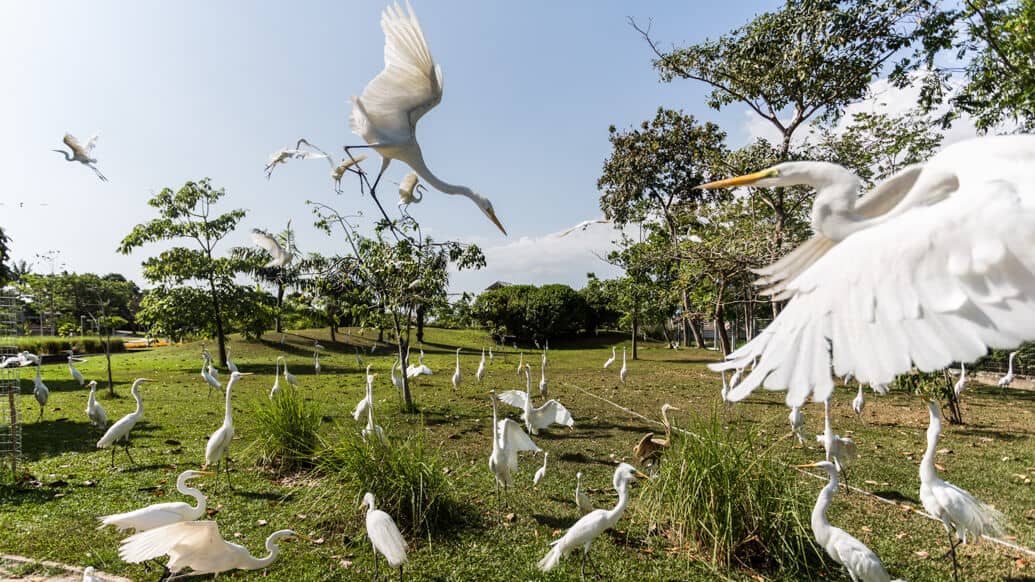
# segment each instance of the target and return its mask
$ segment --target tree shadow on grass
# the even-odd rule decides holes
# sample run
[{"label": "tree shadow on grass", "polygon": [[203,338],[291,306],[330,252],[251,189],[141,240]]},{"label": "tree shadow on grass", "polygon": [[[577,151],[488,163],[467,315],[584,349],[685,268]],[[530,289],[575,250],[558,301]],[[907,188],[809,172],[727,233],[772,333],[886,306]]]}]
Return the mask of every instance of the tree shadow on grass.
[{"label": "tree shadow on grass", "polygon": [[[83,453],[97,450],[96,443],[104,433],[87,422],[73,422],[63,418],[54,420],[45,420],[22,425],[23,456],[26,461],[32,462],[69,452]],[[144,423],[136,425],[131,434],[131,439],[140,435],[156,431],[157,427]]]},{"label": "tree shadow on grass", "polygon": [[589,457],[582,453],[562,453],[560,456],[560,460],[573,463],[586,464],[594,464],[612,467],[615,465],[615,461],[608,459],[597,459]]},{"label": "tree shadow on grass", "polygon": [[38,505],[42,503],[56,500],[54,490],[50,488],[40,487],[27,487],[8,484],[0,484],[0,505],[7,506],[17,506],[25,504]]},{"label": "tree shadow on grass", "polygon": [[915,504],[920,504],[919,500],[909,496],[905,495],[898,491],[894,490],[885,490],[883,491],[873,491],[872,494],[885,500],[897,502],[907,502]]}]

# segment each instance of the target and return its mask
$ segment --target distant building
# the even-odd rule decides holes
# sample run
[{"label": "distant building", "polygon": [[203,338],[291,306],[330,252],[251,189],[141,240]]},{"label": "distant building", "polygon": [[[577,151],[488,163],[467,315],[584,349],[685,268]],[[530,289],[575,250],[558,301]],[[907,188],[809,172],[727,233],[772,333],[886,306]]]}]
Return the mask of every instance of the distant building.
[{"label": "distant building", "polygon": [[493,291],[504,287],[511,286],[512,283],[501,281],[496,281],[485,288],[485,291]]}]

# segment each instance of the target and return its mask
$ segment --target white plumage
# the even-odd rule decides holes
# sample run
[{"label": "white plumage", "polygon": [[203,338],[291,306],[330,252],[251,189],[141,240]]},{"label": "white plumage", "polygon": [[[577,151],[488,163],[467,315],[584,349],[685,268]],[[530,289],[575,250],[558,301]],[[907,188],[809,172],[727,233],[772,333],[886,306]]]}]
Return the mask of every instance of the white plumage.
[{"label": "white plumage", "polygon": [[954,361],[974,361],[990,348],[1007,349],[1035,337],[1035,256],[1030,251],[1035,234],[1035,135],[980,138],[950,145],[921,168],[909,168],[856,201],[859,181],[850,172],[832,164],[790,162],[740,180],[739,184],[767,186],[810,183],[819,187],[812,215],[817,236],[762,273],[778,299],[791,299],[784,310],[760,335],[730,355],[727,362],[711,366],[715,369],[741,369],[760,356],[758,364],[730,396],[739,401],[759,387],[787,391],[787,405],[801,405],[809,398],[826,401],[833,388],[830,370],[841,377],[850,372],[862,383],[881,386],[915,366],[922,371],[939,371]]},{"label": "white plumage", "polygon": [[402,575],[402,565],[407,561],[407,544],[394,521],[386,512],[376,509],[374,495],[368,492],[364,496],[363,501],[360,507],[367,507],[366,520],[366,531],[374,550],[375,580],[377,576],[377,554],[383,555],[391,568],[400,567],[400,580]]},{"label": "white plumage", "polygon": [[628,369],[626,359],[626,349],[627,348],[623,347],[623,353],[622,366],[620,370],[620,381],[624,384],[626,380],[628,373]]},{"label": "white plumage", "polygon": [[858,390],[857,395],[853,398],[852,405],[853,410],[857,416],[861,416],[863,412],[865,403],[863,393],[863,388],[862,384],[858,384]]},{"label": "white plumage", "polygon": [[788,416],[792,432],[800,443],[798,444],[804,444],[805,440],[804,429],[804,417],[801,411],[800,407],[792,407]]},{"label": "white plumage", "polygon": [[606,360],[603,366],[604,369],[606,369],[615,362],[616,358],[616,347],[612,346],[612,352],[611,357]]},{"label": "white plumage", "polygon": [[225,392],[225,410],[223,424],[210,437],[206,446],[205,457],[206,467],[215,465],[218,473],[219,462],[223,462],[228,484],[231,488],[228,463],[229,459],[229,449],[235,433],[232,418],[231,396],[233,386],[239,381],[241,377],[248,374],[237,372],[232,372],[228,381]]},{"label": "white plumage", "polygon": [[543,360],[543,364],[544,364],[541,368],[541,376],[538,387],[539,389],[539,395],[542,397],[547,397],[548,393],[548,387],[547,380],[545,375],[546,365],[545,367],[546,359],[544,352]]},{"label": "white plumage", "polygon": [[280,372],[279,363],[279,357],[275,363],[275,372],[274,381],[273,385],[269,394],[269,399],[272,400],[276,395],[280,393],[281,389],[279,383]]},{"label": "white plumage", "polygon": [[101,582],[100,579],[94,576],[95,568],[91,566],[88,567],[83,570],[83,576],[81,582]]},{"label": "white plumage", "polygon": [[136,510],[99,517],[101,524],[98,529],[111,525],[115,527],[118,532],[129,530],[140,532],[183,521],[191,521],[196,520],[204,516],[206,511],[207,498],[200,490],[187,486],[187,481],[200,476],[215,474],[207,471],[186,470],[182,472],[177,479],[176,488],[181,494],[193,497],[196,501],[196,507],[184,502],[169,502],[150,505]]},{"label": "white plumage", "polygon": [[271,260],[266,263],[263,267],[270,268],[282,268],[291,263],[294,257],[293,249],[289,248],[285,248],[269,233],[263,230],[257,229],[252,229],[252,240],[254,244],[267,251],[271,256]]},{"label": "white plumage", "polygon": [[480,362],[478,368],[476,372],[476,380],[481,383],[485,374],[486,364],[486,357],[485,348],[482,348],[482,353]]},{"label": "white plumage", "polygon": [[227,345],[226,352],[226,364],[228,369],[231,373],[236,372],[240,372],[237,366],[231,359],[231,347]]},{"label": "white plumage", "polygon": [[204,362],[200,374],[203,379],[209,386],[209,396],[210,396],[213,388],[222,391],[223,389],[222,385],[212,372],[213,369],[211,365],[212,362],[211,357],[207,350],[203,350],[202,354],[204,358]]},{"label": "white plumage", "polygon": [[58,149],[53,151],[61,154],[65,157],[66,161],[73,162],[78,162],[88,167],[95,172],[98,178],[102,181],[107,182],[107,178],[100,172],[96,166],[97,160],[91,156],[96,144],[99,136],[99,132],[96,133],[90,137],[85,146],[82,146],[75,137],[70,134],[66,133],[63,138],[63,143],[69,148],[70,152]]},{"label": "white plumage", "polygon": [[41,365],[39,360],[36,361],[37,371],[33,381],[34,385],[33,395],[40,407],[40,414],[37,420],[41,420],[43,415],[45,406],[49,399],[49,389],[43,381],[41,375]]},{"label": "white plumage", "polygon": [[288,367],[285,356],[279,356],[278,361],[283,361],[283,366],[282,371],[284,379],[288,382],[288,384],[294,387],[298,385],[298,381],[295,375],[289,372]]},{"label": "white plumage", "polygon": [[501,401],[522,410],[522,418],[529,433],[535,435],[542,429],[547,428],[553,424],[559,424],[573,429],[574,421],[568,410],[556,400],[551,399],[539,407],[533,407],[530,392],[530,368],[526,363],[526,391],[510,390],[501,393],[499,397]]},{"label": "white plumage", "polygon": [[830,418],[830,405],[829,400],[824,402],[824,433],[816,436],[816,440],[824,446],[827,461],[832,461],[838,470],[844,474],[847,488],[848,484],[847,474],[845,466],[847,462],[856,458],[858,454],[857,449],[853,439],[833,433]]},{"label": "white plumage", "polygon": [[544,452],[543,464],[535,473],[533,479],[533,485],[537,486],[546,475],[548,456],[549,458],[549,452]]},{"label": "white plumage", "polygon": [[[367,410],[372,404],[372,393],[370,389],[372,378],[370,371],[373,365],[367,365],[366,372],[366,387],[363,398],[356,405],[352,414],[354,420],[358,422],[365,415]],[[393,366],[393,374],[394,372],[394,364]]]},{"label": "white plumage", "polygon": [[461,386],[462,376],[459,357],[461,349],[457,347],[456,354],[456,361],[455,370],[453,375],[451,379],[452,385],[454,389],[457,389]]},{"label": "white plumage", "polygon": [[432,375],[433,373],[430,367],[424,364],[424,354],[423,349],[421,349],[417,365],[411,364],[407,366],[406,376],[411,379],[421,375]]},{"label": "white plumage", "polygon": [[1004,389],[1010,386],[1014,379],[1013,364],[1014,359],[1018,352],[1016,351],[1011,351],[1008,357],[1008,368],[1007,373],[998,380],[997,387]]},{"label": "white plumage", "polygon": [[581,514],[585,515],[594,510],[592,503],[588,496],[582,491],[582,472],[577,472],[576,476],[575,503]]},{"label": "white plumage", "polygon": [[513,473],[518,469],[518,453],[524,451],[540,452],[540,449],[512,418],[498,420],[497,399],[496,394],[492,390],[490,397],[493,409],[492,440],[492,450],[489,460],[489,468],[493,472],[497,488],[497,495],[499,503],[499,487],[502,486],[505,490],[513,485]]},{"label": "white plumage", "polygon": [[[146,378],[139,378],[134,381],[131,389],[131,393],[135,400],[136,406],[134,412],[127,414],[109,428],[97,443],[97,447],[102,449],[107,448],[120,441],[124,442],[126,452],[132,462],[132,458],[129,454],[129,436],[130,432],[137,422],[142,419],[144,414],[143,407],[143,402],[139,392],[139,388],[142,383],[151,379]],[[115,451],[112,447],[112,466],[114,466],[114,457]]]},{"label": "white plumage", "polygon": [[96,392],[97,382],[92,380],[89,384],[90,388],[86,410],[87,415],[93,425],[101,429],[105,429],[108,423],[106,411],[102,405],[96,399]]},{"label": "white plumage", "polygon": [[68,363],[69,370],[74,380],[82,387],[85,382],[83,375],[77,370],[73,364],[74,358],[74,352],[71,350],[69,350]]},{"label": "white plumage", "polygon": [[961,362],[960,373],[960,377],[954,385],[954,394],[958,397],[962,392],[965,388],[966,384],[966,375],[965,364]]},{"label": "white plumage", "polygon": [[372,392],[373,386],[374,376],[368,374],[366,380],[366,399],[368,403],[365,409],[367,417],[367,423],[360,433],[365,441],[373,435],[376,436],[382,445],[387,445],[387,439],[383,428],[375,423],[373,408],[373,396]]}]

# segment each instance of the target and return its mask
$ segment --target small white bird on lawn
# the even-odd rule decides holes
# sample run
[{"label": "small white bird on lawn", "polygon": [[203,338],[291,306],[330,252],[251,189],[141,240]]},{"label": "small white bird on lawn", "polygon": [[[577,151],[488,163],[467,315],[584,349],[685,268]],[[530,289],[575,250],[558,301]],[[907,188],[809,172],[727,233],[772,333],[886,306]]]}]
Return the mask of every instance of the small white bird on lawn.
[{"label": "small white bird on lawn", "polygon": [[[257,570],[270,566],[279,554],[278,540],[293,537],[310,540],[306,537],[289,530],[280,530],[273,533],[266,539],[265,547],[269,554],[262,558],[255,558],[241,545],[226,542],[219,533],[217,521],[185,521],[138,533],[122,541],[118,554],[127,563],[139,563],[166,555],[170,556],[167,567],[171,574],[178,574],[190,567],[190,577],[236,569]],[[175,575],[164,579],[169,581],[183,577]]]},{"label": "small white bird on lawn", "polygon": [[231,396],[232,388],[240,378],[251,373],[232,372],[225,389],[225,411],[223,425],[213,433],[207,443],[205,455],[205,468],[214,465],[218,474],[219,462],[223,464],[229,488],[233,489],[229,472],[229,449],[235,433],[232,418]]},{"label": "small white bird on lawn", "polygon": [[140,532],[183,521],[194,521],[204,516],[206,512],[207,498],[201,491],[187,485],[187,481],[202,476],[216,474],[208,471],[185,470],[178,476],[176,483],[176,488],[181,494],[192,497],[196,500],[196,507],[184,502],[170,502],[154,504],[132,511],[104,516],[98,518],[102,524],[98,529],[102,529],[109,525],[114,526],[119,533],[128,530]]},{"label": "small white bird on lawn", "polygon": [[393,385],[398,391],[402,391],[404,386],[404,381],[402,375],[396,373],[397,370],[401,370],[401,363],[398,357],[393,363],[392,368],[390,372],[390,377]]},{"label": "small white bird on lawn", "polygon": [[829,474],[829,481],[819,495],[811,516],[811,524],[816,540],[834,561],[846,568],[853,582],[893,582],[877,555],[860,541],[840,528],[832,526],[827,519],[826,513],[832,499],[838,488],[838,469],[828,461],[819,462],[798,466],[802,468],[821,468]]},{"label": "small white bird on lawn", "polygon": [[210,396],[213,388],[222,391],[223,389],[222,385],[216,377],[211,373],[211,357],[207,350],[202,353],[205,360],[200,373],[202,378],[209,385],[209,396]]},{"label": "small white bird on lawn", "polygon": [[110,427],[97,443],[97,447],[102,449],[112,447],[111,466],[114,467],[115,449],[113,445],[119,441],[123,442],[125,451],[131,462],[136,465],[129,452],[130,441],[129,436],[132,429],[139,420],[143,418],[143,402],[139,392],[140,385],[146,381],[155,381],[149,378],[138,378],[133,383],[131,391],[136,403],[135,411],[126,415]]},{"label": "small white bird on lawn", "polygon": [[108,421],[106,412],[104,408],[96,399],[96,392],[97,382],[92,380],[89,384],[90,390],[86,409],[86,413],[92,424],[102,430],[106,428]]},{"label": "small white bird on lawn", "polygon": [[400,582],[403,578],[403,565],[407,560],[407,544],[394,521],[386,512],[376,509],[374,495],[367,491],[359,508],[367,507],[366,528],[368,537],[371,542],[374,554],[374,580],[378,578],[377,570],[378,554],[384,555],[390,567],[399,569]]},{"label": "small white bird on lawn", "polygon": [[830,404],[828,399],[824,404],[824,433],[816,436],[816,440],[824,446],[827,461],[832,461],[839,471],[845,476],[846,492],[850,491],[845,463],[857,457],[857,448],[853,440],[833,433],[830,420]]},{"label": "small white bird on lawn", "polygon": [[559,401],[551,399],[537,408],[533,406],[530,391],[530,366],[526,365],[526,391],[510,390],[501,393],[499,397],[501,401],[522,410],[521,418],[526,423],[526,428],[531,435],[537,435],[541,429],[547,428],[553,424],[558,424],[566,426],[570,429],[574,427],[574,421],[570,413]]},{"label": "small white bird on lawn", "polygon": [[43,381],[41,375],[41,365],[38,361],[36,362],[37,370],[34,380],[34,388],[33,393],[36,400],[40,407],[39,421],[41,420],[44,412],[44,408],[48,401],[50,392],[49,389]]},{"label": "small white bird on lawn", "polygon": [[549,452],[544,452],[544,456],[543,465],[538,469],[534,475],[533,481],[533,485],[537,487],[540,482],[545,476],[547,467],[547,463]]},{"label": "small white bird on lawn", "polygon": [[616,358],[616,347],[612,345],[612,352],[611,357],[606,360],[603,366],[604,369],[606,369],[615,362]]},{"label": "small white bird on lawn", "polygon": [[588,496],[582,491],[581,478],[582,480],[582,473],[580,470],[576,476],[575,503],[581,514],[585,515],[594,510],[592,503]]},{"label": "small white bird on lawn", "polygon": [[289,385],[294,386],[298,386],[298,381],[295,375],[294,375],[288,371],[288,366],[286,362],[286,358],[283,356],[278,356],[278,361],[283,361],[283,367],[282,371],[284,379],[288,382]]},{"label": "small white bird on lawn", "polygon": [[369,388],[372,382],[372,376],[370,372],[372,365],[367,365],[366,372],[366,382],[367,388],[362,399],[357,404],[352,414],[354,420],[358,422],[365,415],[367,410],[372,404],[372,393]]},{"label": "small white bird on lawn", "polygon": [[320,351],[314,351],[313,358],[314,367],[315,375],[319,376],[321,371],[321,366],[319,356]]},{"label": "small white bird on lawn", "polygon": [[482,348],[482,353],[480,362],[478,368],[476,372],[476,379],[480,384],[485,374],[486,362],[486,357],[485,348]]},{"label": "small white bird on lawn", "polygon": [[616,526],[625,511],[628,501],[628,485],[635,478],[647,478],[644,474],[628,464],[621,462],[616,469],[613,479],[613,484],[618,493],[618,502],[612,510],[596,509],[581,518],[559,539],[551,543],[552,548],[538,564],[540,570],[547,572],[555,568],[563,557],[570,552],[582,548],[581,576],[585,579],[585,566],[593,541],[604,532]]},{"label": "small white bird on lawn", "polygon": [[800,444],[804,445],[805,441],[804,428],[805,421],[802,413],[800,407],[792,407],[788,416],[792,432],[796,437]]},{"label": "small white bird on lawn", "polygon": [[362,429],[361,434],[365,441],[372,435],[376,435],[382,445],[387,445],[387,439],[383,428],[375,423],[373,409],[373,393],[372,395],[374,376],[368,374],[366,382],[366,398],[369,404],[366,406],[367,422],[366,426]]},{"label": "small white bird on lawn", "polygon": [[89,138],[85,146],[82,146],[75,137],[70,134],[66,133],[63,138],[63,142],[71,151],[70,153],[60,149],[52,150],[65,156],[66,161],[73,162],[78,162],[92,169],[100,180],[107,182],[107,178],[101,173],[95,165],[98,161],[91,156],[99,136],[99,131]]},{"label": "small white bird on lawn", "polygon": [[513,484],[513,473],[518,469],[518,452],[524,451],[541,452],[539,448],[514,420],[507,418],[499,420],[497,398],[494,390],[489,392],[493,410],[492,439],[492,451],[489,458],[489,467],[495,478],[497,498],[497,515],[502,504],[500,493],[500,485],[506,492]]},{"label": "small white bird on lawn", "polygon": [[1009,353],[1008,362],[1008,369],[1006,374],[998,380],[997,385],[1000,388],[1006,390],[1014,380],[1013,365],[1014,357],[1020,352],[1014,351]]},{"label": "small white bird on lawn", "polygon": [[958,380],[954,386],[954,394],[958,397],[962,392],[965,388],[966,384],[966,375],[965,364],[961,362],[960,375]]},{"label": "small white bird on lawn", "polygon": [[83,375],[75,368],[73,364],[74,358],[74,350],[68,350],[69,355],[68,358],[68,364],[69,370],[74,380],[82,387],[85,382]]},{"label": "small white bird on lawn", "polygon": [[623,347],[623,352],[622,367],[620,370],[620,381],[624,384],[626,380],[628,373],[628,369],[626,359],[626,349],[627,348]]},{"label": "small white bird on lawn", "polygon": [[458,389],[461,385],[462,377],[459,357],[461,349],[457,347],[456,354],[456,364],[454,373],[451,379],[452,384],[454,389]]}]

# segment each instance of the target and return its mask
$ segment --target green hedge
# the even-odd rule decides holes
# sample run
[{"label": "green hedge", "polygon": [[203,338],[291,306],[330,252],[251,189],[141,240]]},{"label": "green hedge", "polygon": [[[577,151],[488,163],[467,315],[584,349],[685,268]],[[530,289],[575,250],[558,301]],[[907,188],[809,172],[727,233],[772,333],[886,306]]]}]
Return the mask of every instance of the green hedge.
[{"label": "green hedge", "polygon": [[[45,336],[23,336],[17,338],[18,350],[26,350],[38,355],[53,355],[63,353],[70,349],[74,349],[78,353],[103,353],[105,340],[100,337],[67,337]],[[114,336],[111,340],[111,353],[125,352],[125,343],[123,338]]]}]

